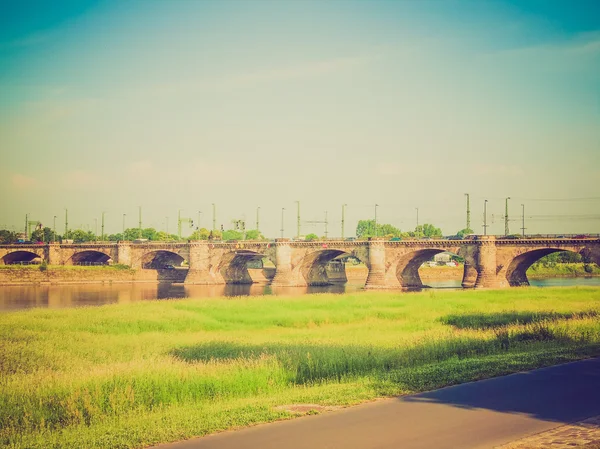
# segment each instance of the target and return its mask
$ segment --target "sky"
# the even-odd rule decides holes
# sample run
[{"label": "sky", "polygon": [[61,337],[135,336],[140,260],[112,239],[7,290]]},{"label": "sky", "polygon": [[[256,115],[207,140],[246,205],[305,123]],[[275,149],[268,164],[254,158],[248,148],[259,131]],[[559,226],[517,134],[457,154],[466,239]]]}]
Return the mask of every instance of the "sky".
[{"label": "sky", "polygon": [[520,232],[524,207],[527,233],[599,233],[600,227],[600,3],[595,0],[443,1],[308,1],[210,1],[48,1],[2,0],[0,12],[0,228],[23,229],[26,215],[52,228],[55,215],[58,232],[62,232],[67,208],[70,228],[96,229],[104,212],[106,233],[120,232],[125,214],[126,227],[136,227],[141,206],[143,226],[176,232],[178,214],[210,229],[214,203],[217,227],[231,228],[232,219],[245,219],[247,229],[255,228],[258,206],[261,231],[268,237],[282,236],[295,236],[299,200],[303,233],[324,234],[327,215],[329,237],[341,236],[342,204],[346,204],[345,235],[353,235],[359,219],[376,219],[407,231],[422,223],[433,223],[449,236],[466,226],[466,196],[470,195],[472,229],[481,234],[485,199],[489,234],[503,234],[505,201],[508,196],[510,232]]}]

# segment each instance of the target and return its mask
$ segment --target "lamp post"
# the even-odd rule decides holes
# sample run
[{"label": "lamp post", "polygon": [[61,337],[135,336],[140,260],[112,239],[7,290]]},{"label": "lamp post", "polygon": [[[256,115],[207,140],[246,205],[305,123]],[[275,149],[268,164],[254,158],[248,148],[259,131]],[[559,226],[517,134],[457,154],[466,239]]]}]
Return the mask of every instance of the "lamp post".
[{"label": "lamp post", "polygon": [[122,221],[122,239],[124,242],[125,238],[125,222],[126,214],[123,214]]},{"label": "lamp post", "polygon": [[377,207],[380,205],[376,204],[375,205],[375,209],[374,207],[375,212],[374,217],[375,233],[375,237],[379,236],[378,235],[377,224]]},{"label": "lamp post", "polygon": [[213,232],[217,231],[216,230],[216,204],[214,203],[212,203],[212,207],[213,223]]},{"label": "lamp post", "polygon": [[281,213],[281,238],[285,237],[284,236],[284,214],[285,208],[282,208]]},{"label": "lamp post", "polygon": [[484,230],[484,235],[487,235],[487,205],[488,201],[486,198],[484,201],[484,222],[483,226]]},{"label": "lamp post", "polygon": [[341,238],[344,239],[344,235],[345,217],[345,208],[347,205],[348,204],[343,204],[342,207],[342,211],[341,230]]},{"label": "lamp post", "polygon": [[470,197],[468,193],[465,193],[467,203],[466,218],[466,229],[470,230],[470,223],[471,225],[470,218]]},{"label": "lamp post", "polygon": [[522,208],[522,235],[524,238],[525,234],[525,219],[524,208],[525,208],[524,204],[521,204]]},{"label": "lamp post", "polygon": [[505,235],[508,235],[509,233],[509,228],[508,209],[508,200],[512,198],[508,197],[505,200],[505,216],[504,214],[505,222]]},{"label": "lamp post", "polygon": [[98,226],[97,227],[98,222],[97,218],[94,218],[95,224],[95,234],[94,232],[95,236],[94,235],[96,241],[97,240],[97,236],[98,236],[97,230]]},{"label": "lamp post", "polygon": [[297,205],[297,233],[296,238],[299,239],[300,237],[300,222],[301,224],[300,215],[300,201],[295,201],[295,202]]},{"label": "lamp post", "polygon": [[420,235],[419,230],[418,232],[419,222],[419,209],[417,206],[416,211],[416,226],[415,230],[417,234],[417,237],[421,236]]},{"label": "lamp post", "polygon": [[101,232],[101,241],[104,241],[104,231],[105,217],[105,213],[103,210],[102,215]]},{"label": "lamp post", "polygon": [[325,230],[324,228],[325,239],[329,238],[328,237],[328,211],[325,211]]},{"label": "lamp post", "polygon": [[26,241],[29,240],[28,229],[28,213],[26,213],[25,220],[25,229],[24,233],[25,235],[25,239]]},{"label": "lamp post", "polygon": [[259,228],[259,216],[260,206],[258,206],[256,210],[256,230],[258,234],[260,233]]},{"label": "lamp post", "polygon": [[198,217],[197,228],[198,232],[200,228],[200,223],[202,212],[203,211],[198,211]]},{"label": "lamp post", "polygon": [[56,239],[56,220],[57,216],[54,216],[53,219],[53,238],[52,242],[55,243]]}]

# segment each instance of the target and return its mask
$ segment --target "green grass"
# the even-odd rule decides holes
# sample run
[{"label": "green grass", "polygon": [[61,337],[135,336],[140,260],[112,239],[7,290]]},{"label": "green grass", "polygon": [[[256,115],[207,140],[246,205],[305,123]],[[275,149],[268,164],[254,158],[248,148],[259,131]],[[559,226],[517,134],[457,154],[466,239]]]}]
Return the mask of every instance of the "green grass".
[{"label": "green grass", "polygon": [[492,291],[433,291],[418,293],[385,292],[311,296],[157,301],[74,309],[20,311],[0,315],[0,446],[19,448],[134,448],[295,416],[274,407],[287,404],[314,403],[325,405],[350,405],[378,397],[411,393],[563,362],[600,355],[600,288],[529,288]]},{"label": "green grass", "polygon": [[600,276],[600,267],[596,264],[574,263],[558,263],[544,264],[538,263],[532,265],[527,272],[527,276],[532,277],[546,277],[565,276],[569,277],[586,276]]}]

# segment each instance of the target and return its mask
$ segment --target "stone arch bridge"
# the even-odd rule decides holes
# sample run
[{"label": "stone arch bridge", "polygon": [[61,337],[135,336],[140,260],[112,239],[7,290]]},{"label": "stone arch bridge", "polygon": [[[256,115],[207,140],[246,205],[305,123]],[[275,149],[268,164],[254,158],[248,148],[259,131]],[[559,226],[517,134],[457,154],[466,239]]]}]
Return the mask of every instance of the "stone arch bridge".
[{"label": "stone arch bridge", "polygon": [[418,272],[420,265],[438,253],[447,251],[465,258],[462,286],[466,287],[489,288],[528,285],[526,271],[539,258],[557,251],[569,251],[581,254],[590,262],[600,264],[600,238],[552,238],[498,239],[494,236],[478,236],[468,240],[414,240],[390,241],[374,238],[367,241],[338,241],[300,242],[278,239],[272,242],[247,241],[236,243],[193,241],[185,243],[134,243],[130,242],[82,244],[14,245],[0,245],[0,265],[43,260],[49,264],[66,265],[92,263],[118,263],[128,265],[135,269],[148,269],[161,270],[188,266],[185,284],[253,283],[248,268],[248,262],[267,259],[275,265],[275,275],[271,283],[278,286],[298,286],[327,284],[331,280],[326,267],[330,261],[350,255],[364,263],[369,270],[365,289],[412,288],[423,286]]}]

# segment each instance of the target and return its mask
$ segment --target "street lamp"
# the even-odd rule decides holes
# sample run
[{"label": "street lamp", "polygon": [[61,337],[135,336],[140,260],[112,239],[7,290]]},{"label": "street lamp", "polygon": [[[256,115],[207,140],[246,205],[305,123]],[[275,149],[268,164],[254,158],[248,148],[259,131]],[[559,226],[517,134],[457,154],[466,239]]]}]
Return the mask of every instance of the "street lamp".
[{"label": "street lamp", "polygon": [[122,221],[122,239],[124,242],[125,238],[125,222],[126,214],[123,214]]},{"label": "street lamp", "polygon": [[57,216],[54,216],[53,219],[53,238],[52,242],[55,243],[56,239],[56,220]]},{"label": "street lamp", "polygon": [[484,201],[484,222],[483,226],[484,230],[484,235],[487,235],[487,205],[488,201],[486,198]]},{"label": "street lamp", "polygon": [[509,233],[509,228],[508,209],[508,200],[512,198],[508,197],[505,200],[505,216],[504,214],[505,222],[505,235],[508,235]]},{"label": "street lamp", "polygon": [[203,211],[198,211],[198,217],[197,228],[198,232],[200,228],[200,223],[202,212]]},{"label": "street lamp", "polygon": [[285,237],[284,236],[284,214],[285,208],[282,208],[281,213],[281,238]]},{"label": "street lamp", "polygon": [[418,230],[419,226],[419,209],[417,206],[416,211],[416,226],[415,230],[417,234],[417,237],[421,236],[418,234],[420,234]]},{"label": "street lamp", "polygon": [[347,206],[347,204],[343,204],[342,207],[342,211],[341,230],[341,238],[344,239],[344,235],[345,217],[345,209]]},{"label": "street lamp", "polygon": [[521,204],[522,208],[522,235],[524,238],[525,234],[525,223],[524,204]]},{"label": "street lamp", "polygon": [[377,224],[377,207],[380,205],[376,204],[375,205],[375,213],[374,217],[375,231],[375,237],[379,236],[378,235]]},{"label": "street lamp", "polygon": [[212,203],[213,222],[213,232],[217,231],[216,230],[216,204],[214,203]]},{"label": "street lamp", "polygon": [[260,205],[256,210],[256,229],[258,235],[259,233],[259,217]]}]

